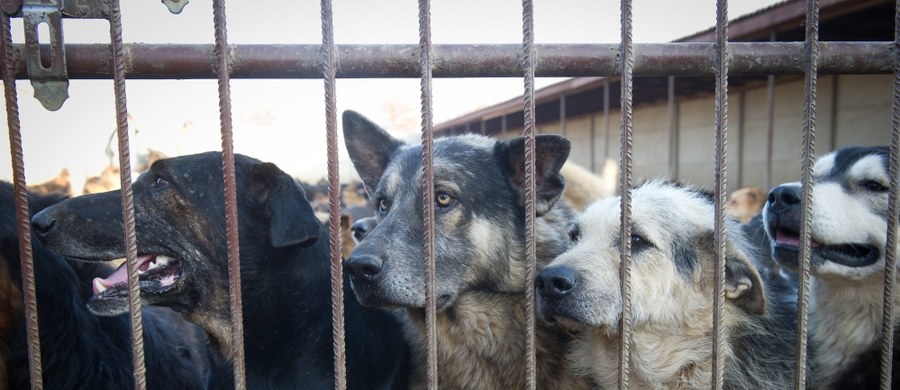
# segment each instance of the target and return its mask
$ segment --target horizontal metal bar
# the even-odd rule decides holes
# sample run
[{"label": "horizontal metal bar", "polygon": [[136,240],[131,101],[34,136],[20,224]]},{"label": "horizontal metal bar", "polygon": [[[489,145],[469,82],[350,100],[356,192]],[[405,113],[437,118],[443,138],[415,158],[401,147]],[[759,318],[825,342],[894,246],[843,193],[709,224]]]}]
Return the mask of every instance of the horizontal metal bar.
[{"label": "horizontal metal bar", "polygon": [[[153,44],[133,43],[126,45],[126,74],[129,79],[214,79],[214,46],[210,44]],[[322,77],[320,45],[269,45],[245,44],[232,46],[232,78],[285,78],[318,79]],[[521,45],[492,44],[488,45],[433,45],[434,77],[521,77]],[[337,45],[337,78],[419,78],[418,45]],[[551,45],[536,45],[536,77],[553,77],[617,76],[618,64],[619,44],[555,44]],[[713,76],[713,43],[693,43],[634,44],[634,76]],[[734,42],[729,45],[730,75],[802,74],[805,67],[802,42]],[[893,42],[820,42],[819,73],[887,74],[892,72],[894,53]],[[97,79],[110,78],[111,52],[107,44],[69,44],[66,48],[66,59],[70,79]],[[24,46],[16,45],[16,78],[26,79]]]}]

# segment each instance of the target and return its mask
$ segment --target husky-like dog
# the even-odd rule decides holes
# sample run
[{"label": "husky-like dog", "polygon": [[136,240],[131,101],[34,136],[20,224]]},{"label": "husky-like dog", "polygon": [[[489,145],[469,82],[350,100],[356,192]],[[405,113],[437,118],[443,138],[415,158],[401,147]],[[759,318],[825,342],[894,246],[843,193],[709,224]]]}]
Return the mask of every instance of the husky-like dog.
[{"label": "husky-like dog", "polygon": [[[813,200],[811,218],[811,294],[809,316],[811,338],[819,347],[813,358],[818,365],[815,388],[877,388],[879,383],[880,339],[882,333],[883,291],[888,209],[888,149],[884,147],[855,147],[842,149],[822,157],[814,164]],[[787,183],[770,190],[764,213],[766,229],[771,240],[773,257],[787,268],[796,270],[798,266],[801,195],[800,183]],[[899,296],[895,291],[893,304],[896,311]],[[894,378],[900,375],[895,364]]]},{"label": "husky-like dog", "polygon": [[[441,388],[466,389],[517,389],[525,386],[524,300],[526,287],[524,245],[524,139],[501,141],[481,136],[467,135],[437,139],[434,144],[435,197],[437,336],[438,377]],[[359,114],[348,110],[343,116],[344,137],[349,154],[377,208],[377,224],[358,245],[347,262],[354,291],[361,304],[386,308],[404,308],[407,335],[414,352],[413,361],[425,362],[425,330],[424,317],[425,295],[422,202],[421,146],[405,145]],[[537,136],[536,140],[537,258],[539,268],[565,249],[570,209],[559,201],[565,182],[558,172],[569,153],[570,143],[560,136]],[[567,336],[558,329],[537,327],[537,383],[543,389],[578,389],[590,387],[586,380],[574,381],[564,364]],[[424,364],[418,364],[411,380],[413,388],[423,386]]]},{"label": "husky-like dog", "polygon": [[[660,181],[650,181],[633,191],[632,268],[632,291],[633,335],[631,346],[630,385],[634,388],[700,389],[710,387],[712,371],[712,331],[715,260],[714,229],[714,205],[709,195],[698,190]],[[571,248],[557,258],[541,272],[536,282],[540,314],[546,320],[580,333],[570,352],[570,361],[579,374],[592,376],[603,388],[615,388],[618,382],[619,328],[622,306],[620,271],[620,198],[614,197],[595,203],[577,218],[570,233]],[[735,220],[729,220],[726,226],[726,262],[724,327],[725,343],[725,389],[782,389],[790,387],[794,374],[794,344],[792,314],[789,307],[781,306],[775,297],[767,297],[766,287],[752,260],[753,253]]]}]

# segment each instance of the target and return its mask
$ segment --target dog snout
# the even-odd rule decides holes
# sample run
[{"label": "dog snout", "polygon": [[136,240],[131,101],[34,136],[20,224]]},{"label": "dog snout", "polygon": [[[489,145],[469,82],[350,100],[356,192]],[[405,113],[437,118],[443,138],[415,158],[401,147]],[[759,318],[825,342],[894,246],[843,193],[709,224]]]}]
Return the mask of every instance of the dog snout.
[{"label": "dog snout", "polygon": [[370,217],[368,218],[364,218],[357,221],[351,225],[351,230],[354,238],[357,242],[362,240],[373,230],[376,225],[375,218]]},{"label": "dog snout", "polygon": [[43,239],[51,235],[54,228],[58,226],[55,216],[45,210],[37,214],[32,218],[31,223],[33,230],[38,237]]},{"label": "dog snout", "polygon": [[536,281],[536,287],[543,298],[561,298],[572,292],[577,283],[577,276],[572,270],[566,267],[558,266],[544,269],[539,275]]},{"label": "dog snout", "polygon": [[383,264],[382,260],[375,256],[369,255],[364,255],[360,256],[352,256],[346,263],[346,265],[354,279],[360,280],[361,279],[371,279],[377,276],[382,271]]},{"label": "dog snout", "polygon": [[779,185],[771,190],[768,195],[767,200],[770,210],[777,213],[782,211],[787,210],[800,204],[800,187],[795,185]]}]

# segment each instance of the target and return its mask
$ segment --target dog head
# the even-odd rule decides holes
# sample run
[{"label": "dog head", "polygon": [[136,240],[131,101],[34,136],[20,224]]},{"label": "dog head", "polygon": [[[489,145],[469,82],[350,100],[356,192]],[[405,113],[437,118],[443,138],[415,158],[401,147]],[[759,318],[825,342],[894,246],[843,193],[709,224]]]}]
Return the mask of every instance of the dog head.
[{"label": "dog head", "polygon": [[[436,297],[439,310],[451,306],[459,295],[467,290],[480,289],[505,292],[521,292],[524,283],[523,264],[510,262],[511,254],[521,250],[524,221],[524,139],[500,141],[481,136],[467,135],[437,139],[434,143],[434,194],[435,215]],[[373,306],[419,308],[425,306],[423,217],[421,146],[405,144],[393,138],[378,126],[356,113],[348,111],[343,116],[344,136],[349,154],[375,205],[377,224],[358,245],[347,262],[353,288],[360,303]],[[565,181],[558,173],[569,152],[569,142],[560,136],[536,136],[536,212],[539,216],[547,213],[561,196]]]},{"label": "dog head", "polygon": [[[811,272],[818,277],[862,281],[883,271],[886,240],[889,175],[888,170],[888,149],[884,147],[851,147],[836,151],[818,159],[813,169],[811,224]],[[795,270],[799,269],[799,235],[801,223],[801,185],[795,182],[780,185],[770,190],[764,212],[764,221],[772,246],[772,256],[785,267]]]},{"label": "dog head", "polygon": [[[635,326],[650,326],[673,327],[686,324],[711,309],[715,267],[714,222],[714,206],[708,196],[694,189],[653,181],[633,190],[633,221],[631,241],[632,309]],[[603,199],[592,205],[576,219],[570,234],[571,247],[541,272],[536,281],[540,314],[545,320],[576,328],[599,328],[610,333],[617,333],[622,307],[620,268],[620,198]],[[765,296],[761,278],[744,249],[747,245],[736,222],[730,220],[727,225],[726,266],[725,290],[728,301],[749,313],[760,314],[765,310]]]},{"label": "dog head", "polygon": [[748,223],[754,216],[758,214],[766,201],[766,195],[764,191],[757,187],[744,187],[733,192],[729,197],[726,207],[726,213],[735,217],[742,223]]},{"label": "dog head", "polygon": [[[221,153],[211,152],[156,161],[133,185],[137,245],[137,262],[143,303],[172,306],[189,314],[199,310],[222,310],[227,314],[227,253]],[[235,160],[238,218],[241,243],[241,263],[244,276],[252,275],[255,268],[280,248],[310,244],[318,238],[319,226],[299,184],[274,165],[236,154]],[[125,254],[120,190],[107,193],[77,197],[48,208],[33,217],[32,224],[37,235],[50,249],[66,257],[88,261],[107,261],[123,258]],[[109,277],[94,279],[94,297],[89,301],[88,308],[98,315],[115,315],[127,312],[127,272],[124,264]]]}]

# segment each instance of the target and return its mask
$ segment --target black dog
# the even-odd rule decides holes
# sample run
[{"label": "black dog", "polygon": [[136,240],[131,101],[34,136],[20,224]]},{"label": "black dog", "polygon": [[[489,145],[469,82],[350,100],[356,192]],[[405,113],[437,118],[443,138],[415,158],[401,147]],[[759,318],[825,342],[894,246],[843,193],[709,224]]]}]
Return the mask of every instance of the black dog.
[{"label": "black dog", "polygon": [[[64,259],[50,252],[36,240],[32,240],[43,368],[44,389],[117,389],[130,388],[133,382],[129,322],[127,316],[96,317],[85,308],[91,277],[110,272],[99,264],[71,264]],[[178,315],[165,308],[146,308],[143,313],[144,344],[148,385],[152,389],[197,389],[206,386],[208,365],[204,344],[191,344],[182,334],[197,328],[183,320],[177,322],[172,315]],[[0,182],[0,267],[4,286],[11,281],[14,289],[3,297],[2,319],[13,318],[14,327],[10,328],[11,338],[3,334],[0,339],[8,341],[9,387],[16,389],[30,388],[25,328],[21,307],[21,274],[12,187],[9,183]],[[32,195],[30,201],[32,213],[60,200],[60,197],[40,197]]]},{"label": "black dog", "polygon": [[[238,155],[236,160],[245,346],[248,388],[333,388],[333,373],[328,234],[318,222],[298,183],[274,165]],[[134,185],[141,292],[144,302],[173,307],[205,330],[224,357],[232,356],[221,153],[212,152],[157,161]],[[119,191],[70,199],[37,214],[32,222],[42,241],[59,253],[86,260],[103,261],[123,257],[122,223]],[[387,312],[361,307],[353,298],[347,281],[345,306],[348,383],[351,388],[404,388],[407,380],[407,349],[398,322]],[[125,311],[124,269],[107,278],[94,280],[95,295],[88,305],[95,313],[109,315]],[[229,387],[231,378],[220,374],[221,386]]]}]

